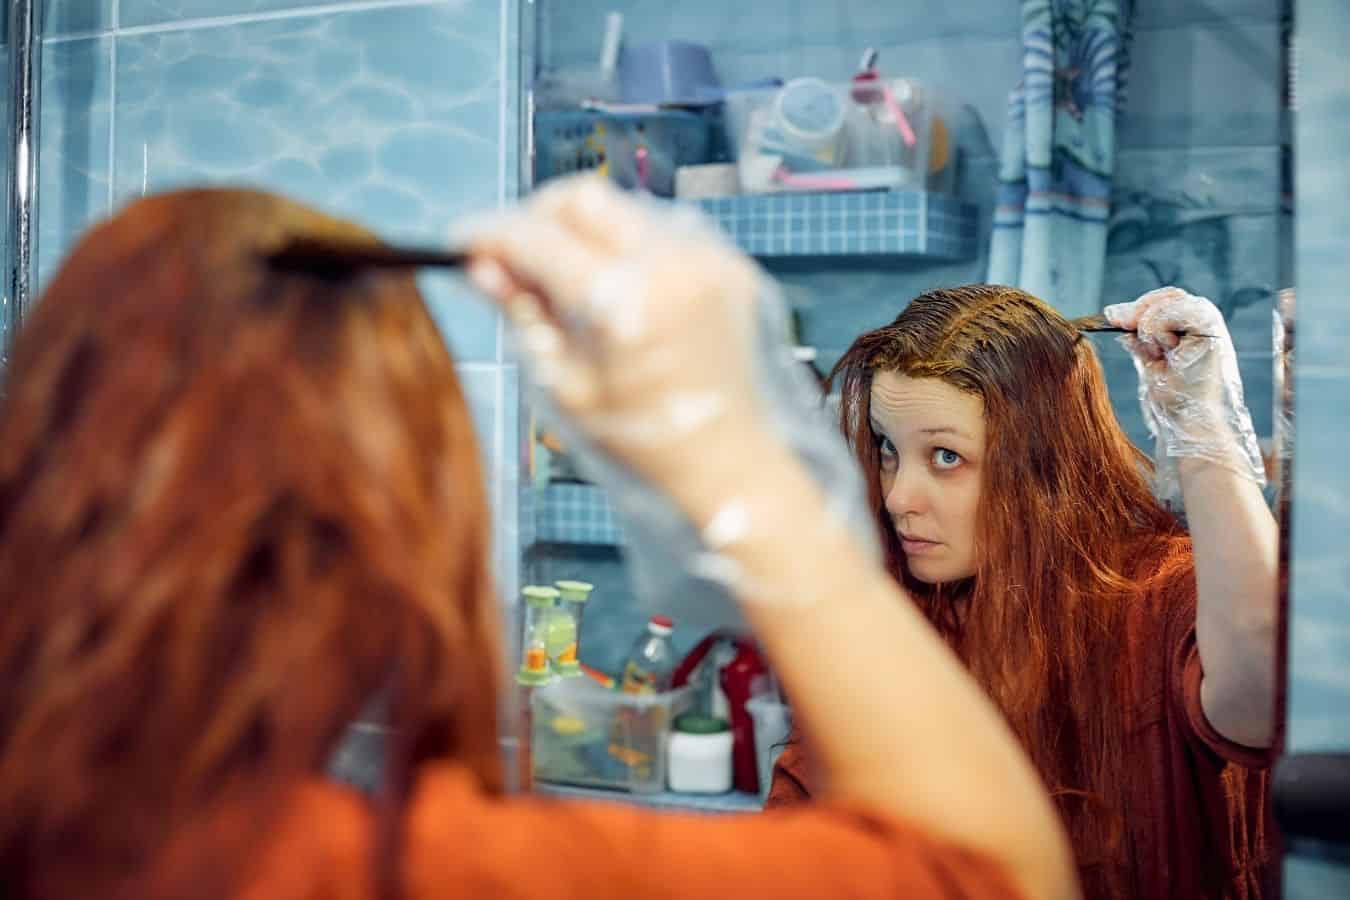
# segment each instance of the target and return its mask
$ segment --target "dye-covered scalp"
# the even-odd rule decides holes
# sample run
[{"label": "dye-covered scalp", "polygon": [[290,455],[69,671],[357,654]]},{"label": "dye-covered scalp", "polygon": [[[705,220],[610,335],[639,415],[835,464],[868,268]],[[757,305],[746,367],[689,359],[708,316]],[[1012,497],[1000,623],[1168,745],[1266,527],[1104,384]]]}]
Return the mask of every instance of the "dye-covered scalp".
[{"label": "dye-covered scalp", "polygon": [[915,299],[870,349],[867,360],[873,370],[897,371],[914,378],[940,378],[962,389],[980,393],[1006,379],[1044,378],[1052,381],[1066,377],[1078,361],[1082,339],[1075,327],[1048,304],[1022,291],[999,286],[971,285],[927,293]]}]

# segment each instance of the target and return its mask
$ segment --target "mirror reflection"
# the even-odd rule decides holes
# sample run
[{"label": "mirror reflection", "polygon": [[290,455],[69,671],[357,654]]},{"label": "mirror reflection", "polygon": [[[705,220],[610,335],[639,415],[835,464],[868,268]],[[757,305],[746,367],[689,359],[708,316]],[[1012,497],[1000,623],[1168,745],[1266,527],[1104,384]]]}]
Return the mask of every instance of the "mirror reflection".
[{"label": "mirror reflection", "polygon": [[[359,884],[358,897],[490,894],[555,895],[558,875],[618,896],[831,896],[843,879],[861,896],[1279,898],[1284,842],[1275,818],[1286,740],[1294,481],[1294,5],[1234,0],[815,4],[544,0],[356,4],[12,0],[3,25],[6,202],[0,502],[0,880],[19,898],[86,894],[296,897]],[[277,246],[330,239],[373,250],[376,232],[393,247],[298,269],[275,265]]]},{"label": "mirror reflection", "polygon": [[[1024,3],[1021,9],[898,17],[880,5],[845,3],[766,18],[734,12],[607,4],[578,9],[542,3],[533,21],[534,159],[526,174],[540,184],[575,170],[599,169],[622,186],[698,206],[783,285],[799,355],[820,379],[866,478],[887,566],[999,705],[1059,802],[1091,896],[1169,896],[1164,871],[1194,896],[1274,895],[1268,774],[1280,737],[1276,721],[1279,535],[1274,514],[1285,451],[1275,295],[1293,282],[1286,83],[1289,16],[1272,6],[1261,26],[1238,25],[1224,9],[1187,5],[1167,13],[1108,4],[1082,9]],[[531,484],[521,492],[536,539],[522,548],[525,582],[582,579],[596,586],[581,644],[582,661],[617,679],[648,637],[641,587],[627,577],[622,519],[546,425],[527,424],[523,438]],[[757,778],[733,764],[733,792],[716,800],[674,792],[687,805],[733,807],[739,795],[759,795],[772,807],[809,801],[815,791],[810,743],[789,726],[792,704],[770,670],[754,693],[783,711]],[[676,606],[672,639],[694,677],[699,714],[726,718],[738,742],[753,743],[755,718],[729,704],[715,671],[737,656],[733,639],[681,620]],[[1111,307],[1124,335],[1077,332],[1069,323]],[[1233,84],[1250,85],[1241,128],[1230,110]],[[543,771],[539,791],[586,781]],[[1175,90],[1176,63],[1185,57],[1186,90]],[[657,59],[666,63],[669,80],[650,77]]]}]

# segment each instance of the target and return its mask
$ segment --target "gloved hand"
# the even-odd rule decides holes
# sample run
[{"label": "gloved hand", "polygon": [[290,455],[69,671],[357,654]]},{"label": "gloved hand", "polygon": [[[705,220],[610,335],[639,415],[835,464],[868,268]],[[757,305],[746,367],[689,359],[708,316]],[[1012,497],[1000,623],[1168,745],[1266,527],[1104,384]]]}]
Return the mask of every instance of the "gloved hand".
[{"label": "gloved hand", "polygon": [[1245,404],[1235,349],[1220,311],[1208,300],[1174,287],[1165,287],[1149,292],[1132,302],[1108,306],[1103,313],[1110,323],[1135,333],[1123,335],[1120,342],[1132,353],[1139,379],[1139,396],[1144,419],[1156,441],[1155,460],[1158,496],[1172,503],[1180,499],[1179,460],[1189,459],[1203,460],[1239,473],[1261,486],[1265,483],[1264,467],[1251,418]]},{"label": "gloved hand", "polygon": [[706,452],[711,435],[757,426],[763,416],[753,378],[756,300],[762,277],[751,261],[723,239],[695,213],[625,195],[603,179],[589,176],[558,180],[539,192],[519,209],[478,224],[469,245],[476,259],[469,272],[478,287],[496,299],[516,328],[535,379],[551,393],[561,410],[601,447],[643,475],[661,482],[674,470],[688,468],[690,453]]}]

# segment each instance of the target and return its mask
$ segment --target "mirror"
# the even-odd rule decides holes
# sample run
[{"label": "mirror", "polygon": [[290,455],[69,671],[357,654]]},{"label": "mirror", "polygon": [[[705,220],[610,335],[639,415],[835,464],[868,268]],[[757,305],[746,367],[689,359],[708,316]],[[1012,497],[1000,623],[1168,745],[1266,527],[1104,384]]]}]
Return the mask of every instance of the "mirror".
[{"label": "mirror", "polygon": [[[892,5],[842,1],[784,8],[763,0],[748,5],[538,2],[522,23],[523,186],[582,169],[600,170],[626,186],[698,206],[778,279],[789,299],[800,359],[822,380],[860,334],[892,321],[911,299],[932,288],[999,280],[1022,286],[1074,318],[1170,284],[1213,301],[1231,336],[1245,399],[1269,480],[1264,500],[1288,512],[1289,382],[1274,326],[1282,290],[1293,296],[1292,130],[1289,116],[1291,3],[1261,7],[1196,0],[1075,20],[1072,10],[1024,10],[1006,3]],[[521,434],[521,583],[543,585],[571,579],[594,584],[579,641],[583,664],[618,678],[646,624],[625,565],[623,527],[602,490],[586,481],[556,434],[526,411]],[[1113,335],[1092,337],[1115,415],[1130,440],[1151,456],[1155,445],[1140,405],[1135,364]],[[687,627],[673,609],[676,657],[707,648],[706,633]],[[727,807],[731,801],[667,795],[670,804]],[[1055,59],[1050,78],[1025,61],[1048,53]],[[743,790],[750,808],[763,798]]]}]

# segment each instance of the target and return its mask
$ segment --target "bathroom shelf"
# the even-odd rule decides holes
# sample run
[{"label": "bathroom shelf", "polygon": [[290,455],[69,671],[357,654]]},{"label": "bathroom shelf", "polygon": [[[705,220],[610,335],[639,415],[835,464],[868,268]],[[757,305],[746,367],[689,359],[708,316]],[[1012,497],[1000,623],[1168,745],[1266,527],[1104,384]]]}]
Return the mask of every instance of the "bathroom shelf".
[{"label": "bathroom shelf", "polygon": [[736,791],[719,795],[700,795],[665,792],[654,794],[638,794],[557,784],[537,780],[534,784],[534,793],[566,798],[619,803],[653,808],[701,812],[715,814],[759,813],[763,808],[763,802],[759,796]]},{"label": "bathroom shelf", "polygon": [[609,546],[621,546],[624,542],[623,530],[616,514],[602,489],[592,484],[564,482],[533,489],[528,492],[532,506],[533,542]]},{"label": "bathroom shelf", "polygon": [[936,261],[961,261],[976,255],[977,208],[945,194],[919,191],[873,191],[841,193],[785,193],[709,198],[694,201],[747,253],[764,259],[825,257],[868,258],[924,258]]},{"label": "bathroom shelf", "polygon": [[[522,545],[553,544],[619,547],[626,543],[622,525],[603,489],[594,484],[568,481],[549,483],[542,487],[533,487],[523,492],[521,500]],[[794,360],[810,365],[819,357],[817,348],[809,346],[795,346],[792,351]]]}]

